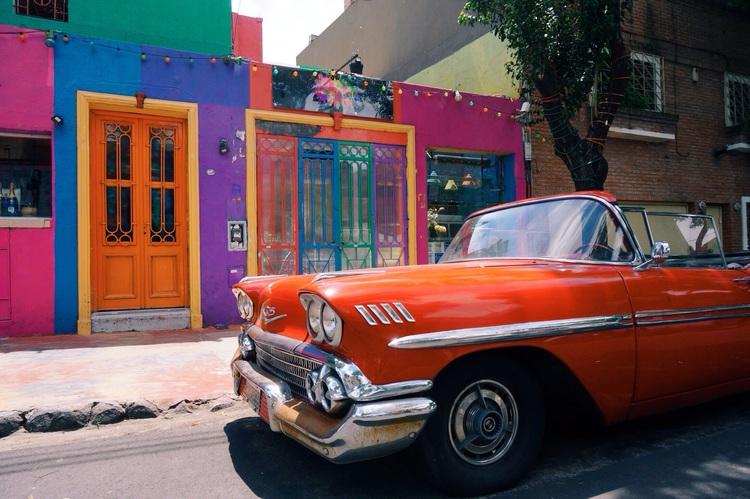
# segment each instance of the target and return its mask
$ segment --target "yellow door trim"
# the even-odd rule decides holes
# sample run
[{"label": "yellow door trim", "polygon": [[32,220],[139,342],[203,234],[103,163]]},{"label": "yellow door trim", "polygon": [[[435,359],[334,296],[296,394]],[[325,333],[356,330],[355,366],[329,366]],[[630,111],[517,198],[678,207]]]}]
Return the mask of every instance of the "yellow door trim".
[{"label": "yellow door trim", "polygon": [[90,205],[90,165],[89,122],[91,110],[116,111],[170,117],[178,117],[186,120],[188,210],[188,251],[190,323],[191,328],[201,328],[203,324],[201,309],[200,284],[200,247],[198,149],[198,105],[193,103],[152,99],[146,99],[142,108],[136,107],[135,97],[99,93],[84,91],[77,91],[77,148],[78,236],[78,315],[77,332],[81,335],[91,334],[91,243],[90,238],[91,228]]},{"label": "yellow door trim", "polygon": [[[257,173],[256,146],[256,120],[260,120],[333,127],[334,119],[328,115],[317,115],[287,112],[246,109],[247,150],[246,158],[247,166],[246,187],[247,197],[248,245],[247,267],[249,275],[257,275],[258,271],[257,261],[258,257],[257,224],[257,187],[256,183]],[[406,150],[407,204],[408,226],[408,256],[410,264],[415,264],[417,260],[416,210],[417,206],[416,185],[415,142],[415,127],[411,125],[344,117],[341,121],[342,128],[347,128],[385,132],[404,133],[407,139]]]}]

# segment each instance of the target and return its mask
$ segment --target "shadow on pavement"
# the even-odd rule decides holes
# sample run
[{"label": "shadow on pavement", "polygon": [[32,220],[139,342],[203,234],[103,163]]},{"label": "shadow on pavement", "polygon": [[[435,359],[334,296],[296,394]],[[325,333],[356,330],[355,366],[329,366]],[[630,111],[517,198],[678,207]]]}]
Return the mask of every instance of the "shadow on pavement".
[{"label": "shadow on pavement", "polygon": [[[515,488],[497,496],[513,498],[578,498],[610,494],[617,499],[647,497],[750,497],[750,392],[699,406],[605,428],[555,428],[547,437],[545,447],[535,468]],[[437,492],[428,485],[423,476],[420,465],[409,451],[376,461],[346,465],[331,464],[283,435],[272,432],[260,418],[244,418],[225,425],[224,430],[229,442],[229,450],[235,470],[250,490],[258,496],[272,498],[291,497],[436,497]]]},{"label": "shadow on pavement", "polygon": [[262,419],[255,417],[239,419],[228,424],[224,428],[229,444],[229,452],[235,469],[238,475],[255,495],[266,498],[371,497],[436,497],[436,492],[423,480],[421,468],[408,451],[382,459],[367,462],[342,465],[333,464],[318,456],[280,433],[273,433]]}]

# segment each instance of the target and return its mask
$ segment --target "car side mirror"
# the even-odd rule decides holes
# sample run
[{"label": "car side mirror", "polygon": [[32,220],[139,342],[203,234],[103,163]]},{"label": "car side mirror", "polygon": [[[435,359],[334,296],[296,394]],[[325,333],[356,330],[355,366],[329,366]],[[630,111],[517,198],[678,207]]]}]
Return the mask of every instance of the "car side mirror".
[{"label": "car side mirror", "polygon": [[661,265],[667,260],[670,255],[671,250],[670,246],[667,242],[663,241],[655,241],[652,247],[651,254],[651,263],[655,265]]}]

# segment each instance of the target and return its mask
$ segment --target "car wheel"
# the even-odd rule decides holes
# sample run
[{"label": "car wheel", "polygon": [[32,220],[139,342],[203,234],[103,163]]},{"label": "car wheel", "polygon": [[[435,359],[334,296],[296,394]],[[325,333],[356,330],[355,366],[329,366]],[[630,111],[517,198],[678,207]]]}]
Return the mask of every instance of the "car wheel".
[{"label": "car wheel", "polygon": [[418,446],[430,478],[437,487],[450,494],[459,495],[478,495],[509,487],[518,481],[532,465],[541,447],[544,429],[544,402],[539,385],[526,369],[511,359],[496,359],[490,364],[477,365],[462,369],[454,370],[438,380],[435,389],[436,412],[431,417],[421,435]]}]

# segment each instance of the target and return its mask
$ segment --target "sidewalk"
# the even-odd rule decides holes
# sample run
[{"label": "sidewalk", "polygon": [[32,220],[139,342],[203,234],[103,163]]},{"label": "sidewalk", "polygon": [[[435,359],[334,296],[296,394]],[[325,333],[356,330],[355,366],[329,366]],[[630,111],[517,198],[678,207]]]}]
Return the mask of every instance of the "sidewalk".
[{"label": "sidewalk", "polygon": [[20,338],[0,338],[0,411],[18,410],[23,411],[37,407],[89,404],[98,401],[117,401],[122,403],[142,399],[147,399],[163,409],[183,400],[211,399],[232,392],[232,380],[229,368],[229,361],[236,347],[239,325],[224,331],[210,329],[194,331],[139,332],[96,334],[89,336],[74,335]]}]

